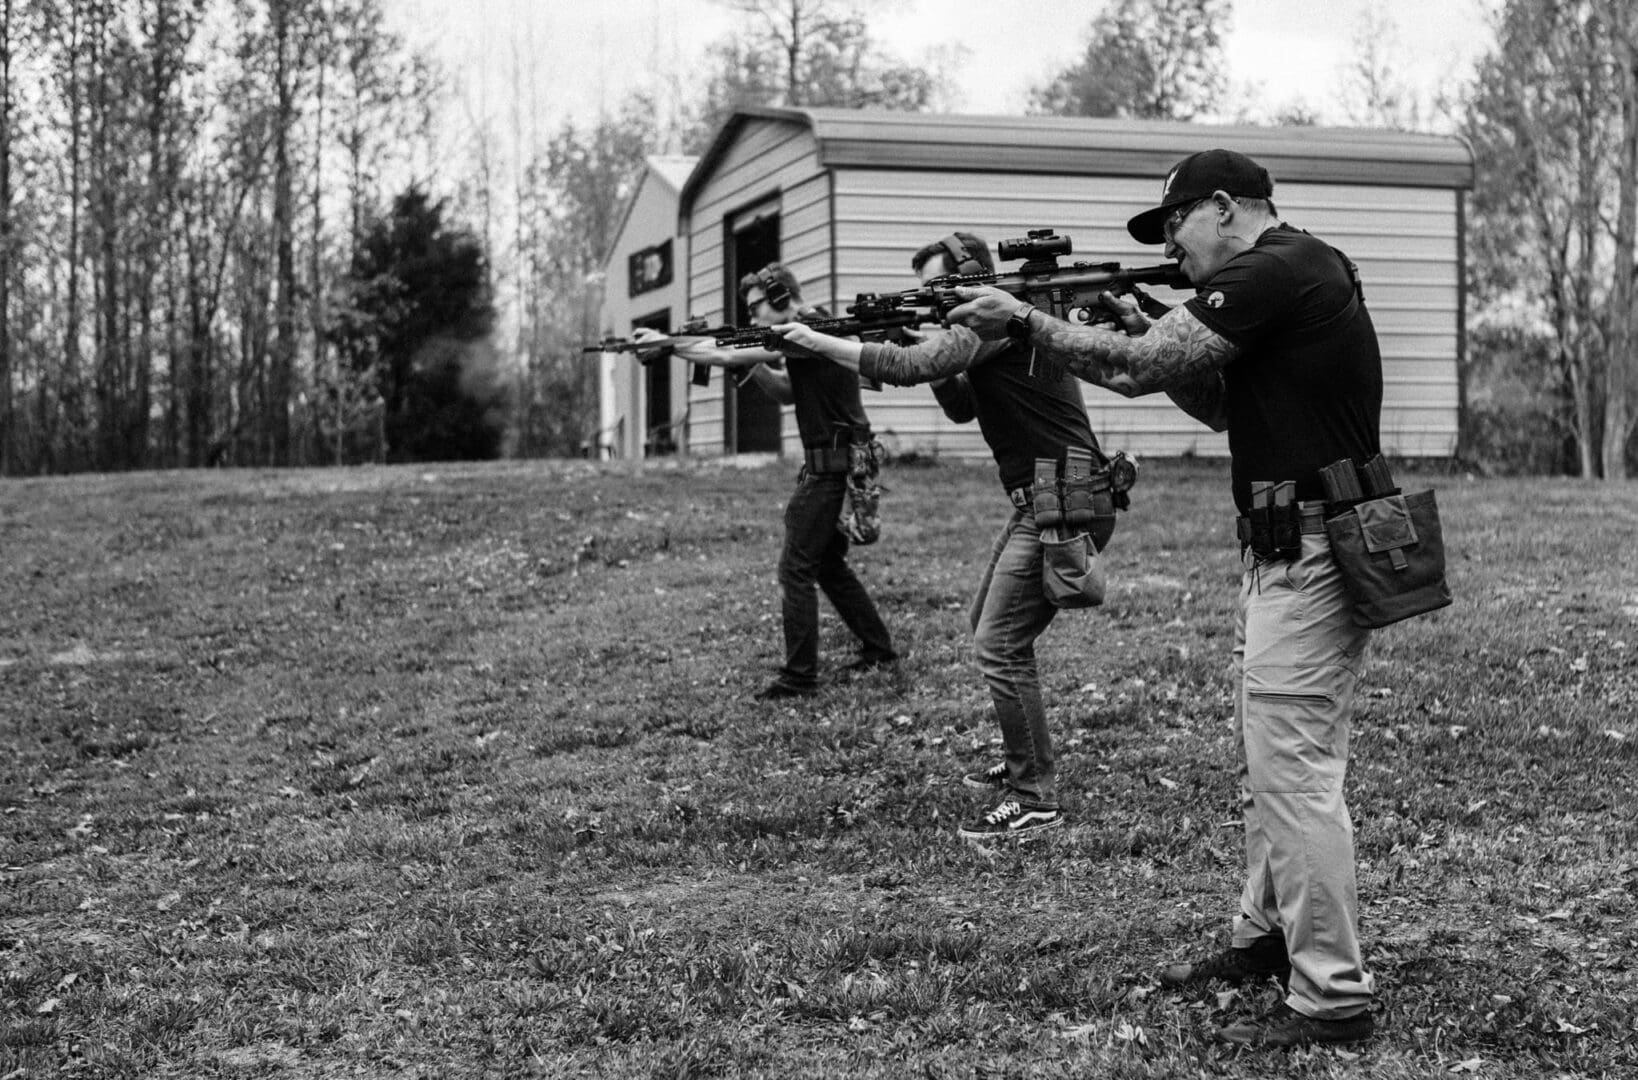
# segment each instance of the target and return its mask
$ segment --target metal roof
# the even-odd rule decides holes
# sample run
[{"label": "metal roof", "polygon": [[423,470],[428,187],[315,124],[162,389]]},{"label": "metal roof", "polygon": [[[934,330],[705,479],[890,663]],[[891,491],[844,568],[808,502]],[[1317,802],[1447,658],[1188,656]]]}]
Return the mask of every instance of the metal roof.
[{"label": "metal roof", "polygon": [[646,158],[647,166],[674,191],[681,191],[699,159],[695,156],[687,155],[651,155]]},{"label": "metal roof", "polygon": [[1222,147],[1252,156],[1280,181],[1469,189],[1473,182],[1472,154],[1457,138],[1367,129],[1302,126],[1273,127],[1227,126],[1174,122],[1038,116],[973,116],[868,110],[749,107],[738,110],[723,125],[682,189],[679,209],[686,218],[695,198],[738,135],[753,120],[772,120],[808,127],[817,143],[822,166],[1141,177],[1159,180],[1181,157],[1196,150]]}]

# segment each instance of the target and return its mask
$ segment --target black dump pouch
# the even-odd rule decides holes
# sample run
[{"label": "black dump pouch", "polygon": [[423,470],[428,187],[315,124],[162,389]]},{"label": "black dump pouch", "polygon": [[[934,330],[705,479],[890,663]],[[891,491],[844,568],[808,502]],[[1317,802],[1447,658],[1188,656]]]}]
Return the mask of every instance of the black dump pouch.
[{"label": "black dump pouch", "polygon": [[1452,597],[1446,581],[1444,543],[1433,490],[1366,501],[1325,522],[1333,553],[1355,605],[1353,622],[1363,627],[1376,628],[1451,605]]},{"label": "black dump pouch", "polygon": [[[1377,628],[1451,605],[1452,598],[1446,579],[1442,529],[1433,490],[1404,494],[1393,488],[1385,464],[1379,456],[1358,469],[1363,489],[1357,502],[1351,497],[1332,503],[1325,524],[1332,551],[1354,603],[1353,621],[1361,627]],[[1328,483],[1328,494],[1355,495],[1354,491],[1338,492]],[[1341,461],[1321,472],[1340,471]]]}]

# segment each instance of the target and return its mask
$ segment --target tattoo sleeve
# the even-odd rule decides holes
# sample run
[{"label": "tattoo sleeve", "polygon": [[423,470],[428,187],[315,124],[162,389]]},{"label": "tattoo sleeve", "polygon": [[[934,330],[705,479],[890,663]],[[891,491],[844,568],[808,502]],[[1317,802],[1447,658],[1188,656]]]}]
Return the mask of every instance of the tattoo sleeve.
[{"label": "tattoo sleeve", "polygon": [[1050,362],[1063,364],[1073,375],[1131,398],[1166,390],[1185,411],[1207,423],[1220,412],[1223,368],[1241,354],[1240,348],[1205,326],[1181,305],[1154,322],[1143,335],[1131,338],[1116,330],[1073,325],[1050,317],[1031,340]]},{"label": "tattoo sleeve", "polygon": [[929,382],[964,371],[980,360],[985,352],[984,344],[970,329],[956,325],[945,332],[913,345],[902,346],[887,342],[866,344],[860,358],[860,374],[894,385],[912,385]]}]

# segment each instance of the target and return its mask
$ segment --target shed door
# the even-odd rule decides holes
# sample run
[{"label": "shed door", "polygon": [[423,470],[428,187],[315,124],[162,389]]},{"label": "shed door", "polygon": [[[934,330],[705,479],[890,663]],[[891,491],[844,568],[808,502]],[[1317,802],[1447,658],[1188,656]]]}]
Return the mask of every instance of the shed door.
[{"label": "shed door", "polygon": [[[774,202],[737,215],[727,223],[724,310],[733,312],[735,325],[747,325],[751,319],[739,295],[737,284],[740,277],[780,259],[780,220],[778,203]],[[781,406],[752,381],[741,388],[735,388],[733,376],[725,379],[725,449],[729,452],[779,452],[781,444]]]}]

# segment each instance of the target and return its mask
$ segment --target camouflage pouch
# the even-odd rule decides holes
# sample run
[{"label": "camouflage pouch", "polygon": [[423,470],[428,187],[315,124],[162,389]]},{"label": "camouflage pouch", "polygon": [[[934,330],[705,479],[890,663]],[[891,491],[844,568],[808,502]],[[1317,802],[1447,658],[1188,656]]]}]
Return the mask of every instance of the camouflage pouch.
[{"label": "camouflage pouch", "polygon": [[867,443],[853,443],[848,448],[849,465],[846,483],[846,501],[836,527],[853,543],[860,545],[872,544],[879,539],[881,531],[879,507],[883,489],[877,481],[883,449],[878,441],[873,440]]}]

